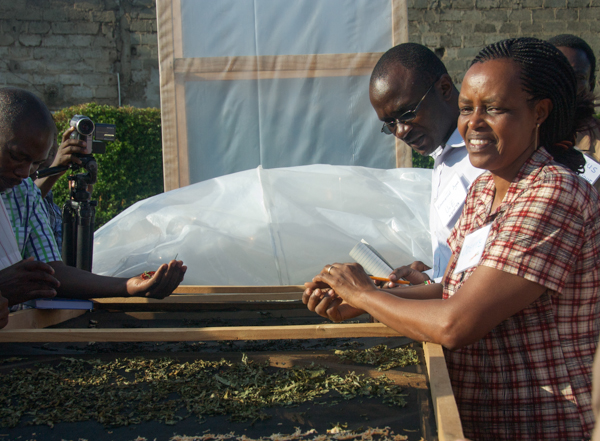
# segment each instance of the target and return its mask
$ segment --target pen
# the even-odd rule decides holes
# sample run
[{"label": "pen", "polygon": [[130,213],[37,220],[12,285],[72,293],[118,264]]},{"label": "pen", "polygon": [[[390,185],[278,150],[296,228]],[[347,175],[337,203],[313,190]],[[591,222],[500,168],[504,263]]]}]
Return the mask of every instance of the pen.
[{"label": "pen", "polygon": [[379,277],[373,276],[369,276],[372,280],[386,282],[390,282],[400,284],[410,284],[410,282],[404,280],[392,281],[386,278]]}]

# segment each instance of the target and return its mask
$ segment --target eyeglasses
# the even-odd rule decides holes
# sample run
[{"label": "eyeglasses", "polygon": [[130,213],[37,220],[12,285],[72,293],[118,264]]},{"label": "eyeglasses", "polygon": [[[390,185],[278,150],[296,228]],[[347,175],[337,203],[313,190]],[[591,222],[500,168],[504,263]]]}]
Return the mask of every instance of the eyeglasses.
[{"label": "eyeglasses", "polygon": [[384,122],[381,131],[385,134],[390,135],[395,133],[397,129],[397,124],[404,124],[408,123],[412,121],[417,117],[417,113],[421,105],[425,98],[433,87],[437,81],[437,79],[428,89],[414,109],[405,112],[397,118],[390,122]]}]

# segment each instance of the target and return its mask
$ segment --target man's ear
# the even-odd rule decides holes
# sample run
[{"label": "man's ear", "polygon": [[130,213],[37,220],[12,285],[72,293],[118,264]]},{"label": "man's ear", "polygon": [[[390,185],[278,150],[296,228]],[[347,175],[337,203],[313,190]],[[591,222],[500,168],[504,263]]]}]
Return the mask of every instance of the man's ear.
[{"label": "man's ear", "polygon": [[453,82],[450,76],[446,73],[441,76],[437,83],[439,88],[442,92],[442,96],[445,101],[449,101],[451,99],[454,88]]},{"label": "man's ear", "polygon": [[553,108],[553,104],[551,99],[547,98],[541,100],[537,102],[535,106],[536,116],[536,123],[541,125],[548,117]]}]

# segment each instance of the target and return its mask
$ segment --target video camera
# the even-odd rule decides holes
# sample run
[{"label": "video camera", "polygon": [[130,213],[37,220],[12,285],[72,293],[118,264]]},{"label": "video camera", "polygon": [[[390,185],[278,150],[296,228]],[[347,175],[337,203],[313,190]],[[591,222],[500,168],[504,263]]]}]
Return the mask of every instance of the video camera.
[{"label": "video camera", "polygon": [[101,154],[106,152],[106,144],[102,141],[115,141],[115,136],[116,126],[112,124],[95,124],[89,117],[82,115],[74,115],[70,122],[70,127],[75,128],[70,137],[72,139],[77,139],[85,141],[88,146],[92,145],[91,154]]},{"label": "video camera", "polygon": [[86,176],[78,175],[74,177],[70,177],[70,180],[80,179],[84,179],[85,183],[92,185],[96,183],[97,165],[95,160],[92,155],[105,153],[106,149],[106,145],[104,141],[115,141],[116,124],[95,124],[89,117],[82,115],[75,115],[70,121],[69,125],[75,129],[70,136],[71,139],[76,139],[86,141],[86,148],[91,147],[90,153],[86,154],[75,154],[82,160],[82,166],[72,163],[67,166],[63,166],[51,167],[44,170],[37,171],[35,175],[35,179],[43,178],[49,176],[64,172],[70,168],[76,172],[81,166],[89,172]]}]

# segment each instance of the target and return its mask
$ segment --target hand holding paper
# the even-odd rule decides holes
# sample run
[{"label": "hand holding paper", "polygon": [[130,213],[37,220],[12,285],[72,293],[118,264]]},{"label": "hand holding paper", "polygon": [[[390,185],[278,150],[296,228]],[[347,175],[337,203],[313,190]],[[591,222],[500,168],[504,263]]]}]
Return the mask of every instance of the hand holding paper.
[{"label": "hand holding paper", "polygon": [[20,303],[39,298],[50,298],[56,296],[56,290],[60,285],[59,281],[53,277],[54,271],[51,265],[30,259],[23,260],[0,271],[0,287],[2,287],[2,294],[8,301],[9,307]]}]

